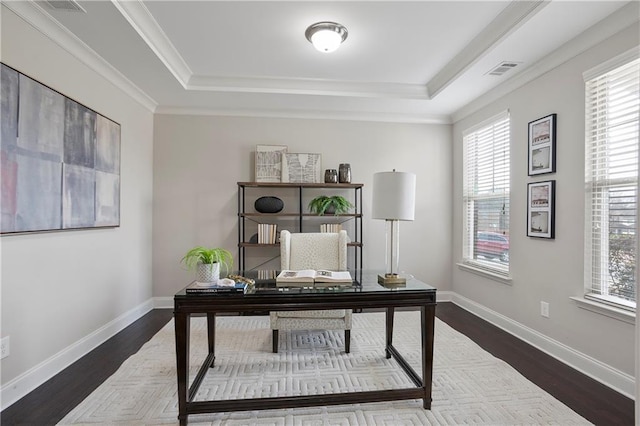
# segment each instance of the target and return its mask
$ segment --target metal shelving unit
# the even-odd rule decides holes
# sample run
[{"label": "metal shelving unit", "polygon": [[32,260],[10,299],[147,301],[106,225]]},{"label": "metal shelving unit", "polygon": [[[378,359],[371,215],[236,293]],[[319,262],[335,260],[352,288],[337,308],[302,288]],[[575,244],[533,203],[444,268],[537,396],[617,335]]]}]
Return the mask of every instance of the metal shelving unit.
[{"label": "metal shelving unit", "polygon": [[[335,184],[319,183],[277,183],[255,182],[238,182],[238,261],[240,270],[246,270],[246,255],[248,249],[261,249],[279,247],[279,243],[273,244],[259,244],[247,241],[247,222],[259,223],[261,218],[271,221],[282,219],[294,220],[297,224],[297,229],[291,232],[309,232],[310,226],[304,222],[314,218],[323,217],[337,218],[343,222],[354,221],[352,240],[348,245],[353,254],[353,264],[357,270],[362,269],[363,258],[362,251],[363,244],[362,207],[362,192],[363,184],[353,183],[339,183]],[[273,213],[259,213],[247,210],[247,188],[256,188],[259,192],[263,189],[294,189],[296,194],[297,212]],[[351,201],[354,205],[354,213],[321,216],[304,212],[304,199],[305,195],[338,189],[345,190],[353,190],[353,197]],[[251,206],[256,199],[251,198]]]}]

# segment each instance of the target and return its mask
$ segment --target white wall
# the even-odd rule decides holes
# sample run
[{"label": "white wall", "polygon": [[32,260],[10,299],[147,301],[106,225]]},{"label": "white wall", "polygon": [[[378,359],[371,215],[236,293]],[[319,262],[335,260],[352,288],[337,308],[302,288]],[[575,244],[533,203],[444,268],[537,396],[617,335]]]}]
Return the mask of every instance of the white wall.
[{"label": "white wall", "polygon": [[148,301],[152,295],[151,274],[151,249],[153,118],[152,113],[27,24],[2,5],[1,15],[2,45],[2,62],[121,124],[121,227],[113,229],[56,232],[6,236],[0,238],[2,267],[1,276],[1,336],[10,336],[10,356],[1,361],[3,393],[3,408],[12,403],[11,398],[24,392],[23,387],[37,382],[48,369],[42,365],[51,362],[58,368],[65,357],[53,357],[117,318]]},{"label": "white wall", "polygon": [[451,255],[451,127],[447,125],[397,124],[344,121],[287,119],[157,115],[155,121],[154,167],[154,253],[153,258],[154,296],[167,297],[186,285],[195,276],[182,268],[179,261],[188,249],[198,244],[228,248],[237,257],[237,182],[254,180],[253,155],[257,144],[287,145],[290,152],[322,153],[323,168],[338,168],[339,163],[351,163],[353,183],[363,183],[364,231],[364,264],[366,268],[384,267],[384,222],[371,219],[371,190],[373,173],[380,171],[400,170],[417,173],[417,198],[416,221],[401,223],[401,267],[441,290],[449,290]]},{"label": "white wall", "polygon": [[[583,295],[584,157],[584,89],[583,72],[637,45],[639,32],[638,26],[634,25],[485,107],[481,110],[455,123],[453,128],[454,150],[453,259],[458,262],[461,258],[462,226],[461,203],[462,173],[462,131],[501,111],[509,109],[511,118],[511,248],[510,252],[512,284],[508,285],[464,271],[454,265],[452,275],[453,291],[497,313],[609,366],[613,372],[634,376],[634,325],[581,309],[569,297]],[[528,122],[552,113],[557,113],[557,173],[527,177],[527,136]],[[526,236],[527,182],[556,179],[556,240],[533,239]],[[550,303],[550,318],[543,318],[540,314],[540,301]]]}]

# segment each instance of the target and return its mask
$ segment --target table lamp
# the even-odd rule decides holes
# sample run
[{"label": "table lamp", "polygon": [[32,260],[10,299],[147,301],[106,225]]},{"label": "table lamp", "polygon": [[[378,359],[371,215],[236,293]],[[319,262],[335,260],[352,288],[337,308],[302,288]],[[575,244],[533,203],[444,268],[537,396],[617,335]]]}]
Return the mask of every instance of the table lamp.
[{"label": "table lamp", "polygon": [[372,218],[377,219],[384,219],[386,223],[386,236],[385,275],[378,275],[378,282],[382,284],[401,284],[406,283],[406,278],[398,276],[399,244],[399,221],[413,221],[415,213],[415,199],[416,175],[412,173],[394,171],[390,172],[380,172],[374,174],[373,187]]}]

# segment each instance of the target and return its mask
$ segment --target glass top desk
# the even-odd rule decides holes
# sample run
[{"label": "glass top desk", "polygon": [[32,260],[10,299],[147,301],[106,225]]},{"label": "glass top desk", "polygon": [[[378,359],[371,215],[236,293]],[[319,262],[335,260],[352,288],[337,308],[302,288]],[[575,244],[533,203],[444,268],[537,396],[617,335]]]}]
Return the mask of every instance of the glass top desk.
[{"label": "glass top desk", "polygon": [[[431,409],[431,399],[436,289],[416,279],[408,279],[406,285],[385,287],[377,282],[377,273],[362,271],[351,271],[355,278],[353,285],[343,285],[330,287],[326,285],[301,287],[297,285],[289,287],[276,286],[274,271],[250,271],[244,277],[255,279],[255,285],[249,287],[245,293],[186,294],[185,288],[174,295],[174,303],[179,419],[181,425],[187,424],[188,414],[317,406],[414,399],[422,399],[424,409]],[[387,358],[393,357],[416,386],[412,388],[295,396],[207,401],[195,401],[198,388],[215,360],[215,322],[217,313],[229,312],[276,311],[331,309],[355,309],[360,308],[386,308],[386,341],[385,354]],[[418,307],[421,313],[422,357],[422,375],[417,374],[392,344],[394,310],[399,307]],[[207,314],[208,354],[192,383],[188,384],[190,319],[192,314]]]}]

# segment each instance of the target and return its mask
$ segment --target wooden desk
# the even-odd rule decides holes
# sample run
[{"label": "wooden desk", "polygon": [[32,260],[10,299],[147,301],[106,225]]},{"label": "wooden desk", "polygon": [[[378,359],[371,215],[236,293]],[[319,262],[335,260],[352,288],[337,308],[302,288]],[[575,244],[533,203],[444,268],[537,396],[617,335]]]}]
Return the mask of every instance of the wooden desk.
[{"label": "wooden desk", "polygon": [[[424,408],[431,409],[431,399],[436,289],[415,279],[410,279],[404,287],[386,288],[377,283],[377,274],[360,272],[354,275],[361,279],[352,286],[335,289],[321,288],[314,289],[304,288],[277,289],[274,280],[257,280],[256,285],[245,294],[222,294],[186,295],[184,288],[174,296],[174,303],[179,419],[181,425],[186,425],[189,414],[334,405],[412,399],[422,399]],[[207,401],[194,401],[199,387],[215,360],[215,325],[217,313],[230,312],[271,311],[331,309],[354,309],[358,308],[386,308],[386,341],[385,354],[387,358],[394,358],[417,387],[412,388],[339,393],[331,394]],[[416,373],[392,344],[394,311],[398,307],[419,307],[421,314],[422,351],[422,377]],[[192,314],[207,314],[208,354],[192,383],[188,384],[189,357],[190,318]]]}]

